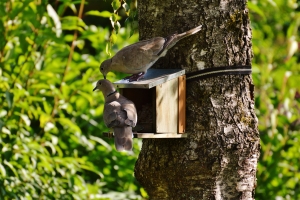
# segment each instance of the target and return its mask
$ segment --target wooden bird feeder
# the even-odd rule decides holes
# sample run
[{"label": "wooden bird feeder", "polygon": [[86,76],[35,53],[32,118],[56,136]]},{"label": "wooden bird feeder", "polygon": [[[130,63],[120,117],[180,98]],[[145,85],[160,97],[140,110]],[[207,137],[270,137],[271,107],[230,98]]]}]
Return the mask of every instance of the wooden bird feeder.
[{"label": "wooden bird feeder", "polygon": [[[134,102],[137,110],[138,120],[136,127],[133,129],[134,137],[141,138],[183,138],[187,136],[185,133],[186,119],[186,110],[185,106],[186,100],[186,83],[185,70],[179,69],[149,69],[144,78],[140,81],[130,82],[122,80],[113,83],[115,87],[119,89],[120,93],[127,98]],[[112,133],[105,133],[107,137],[112,137]]]}]

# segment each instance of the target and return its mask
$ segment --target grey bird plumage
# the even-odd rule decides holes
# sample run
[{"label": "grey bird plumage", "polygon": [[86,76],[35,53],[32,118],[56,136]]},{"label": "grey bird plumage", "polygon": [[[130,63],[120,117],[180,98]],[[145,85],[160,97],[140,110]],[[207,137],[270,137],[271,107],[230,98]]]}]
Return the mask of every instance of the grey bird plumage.
[{"label": "grey bird plumage", "polygon": [[174,46],[177,42],[184,38],[194,34],[201,30],[202,25],[199,26],[188,31],[180,34],[174,34],[167,37],[155,37],[151,39],[147,40],[140,41],[129,46],[125,47],[119,51],[111,58],[102,62],[100,66],[100,71],[106,80],[107,73],[111,71],[121,72],[130,74],[134,75],[124,78],[130,81],[136,81],[143,77],[146,73],[149,68],[161,57],[165,56],[168,50]]},{"label": "grey bird plumage", "polygon": [[113,129],[114,133],[115,146],[118,151],[131,151],[133,143],[132,139],[133,135],[132,131],[132,127],[135,127],[137,122],[137,114],[136,109],[134,103],[126,98],[116,91],[113,85],[110,81],[102,79],[98,81],[96,86],[93,91],[99,89],[104,96],[105,100],[103,115],[104,122],[106,126]]}]

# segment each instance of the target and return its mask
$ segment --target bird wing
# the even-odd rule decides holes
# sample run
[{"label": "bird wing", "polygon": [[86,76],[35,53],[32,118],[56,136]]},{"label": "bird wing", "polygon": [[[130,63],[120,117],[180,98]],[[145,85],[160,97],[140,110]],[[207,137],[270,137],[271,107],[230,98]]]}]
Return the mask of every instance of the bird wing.
[{"label": "bird wing", "polygon": [[119,97],[122,98],[123,103],[122,104],[122,111],[123,109],[126,113],[125,122],[126,125],[133,127],[135,127],[137,122],[137,113],[134,103],[131,101],[122,96],[123,97]]},{"label": "bird wing", "polygon": [[156,37],[151,39],[139,42],[137,46],[138,46],[138,48],[151,54],[151,56],[156,55],[161,51],[166,41],[165,38],[161,37]]},{"label": "bird wing", "polygon": [[162,37],[156,37],[151,39],[138,42],[134,44],[128,46],[119,51],[115,56],[121,58],[120,63],[115,63],[124,66],[128,71],[129,69],[128,73],[135,73],[143,71],[147,71],[148,68],[159,58],[158,54],[163,48],[165,41],[166,40]]},{"label": "bird wing", "polygon": [[104,109],[103,117],[105,125],[110,128],[113,127],[120,125],[122,123],[120,117],[121,106],[119,102],[115,101],[108,103],[105,104]]},{"label": "bird wing", "polygon": [[144,40],[125,47],[116,53],[116,55],[112,58],[111,69],[113,71],[117,71],[132,74],[136,74],[142,72],[146,73],[149,68],[161,57],[165,56],[168,50],[174,46],[177,42],[184,38],[194,34],[201,30],[201,26],[192,29],[186,32],[179,34],[173,34],[165,38],[161,37],[155,37],[148,40]]}]

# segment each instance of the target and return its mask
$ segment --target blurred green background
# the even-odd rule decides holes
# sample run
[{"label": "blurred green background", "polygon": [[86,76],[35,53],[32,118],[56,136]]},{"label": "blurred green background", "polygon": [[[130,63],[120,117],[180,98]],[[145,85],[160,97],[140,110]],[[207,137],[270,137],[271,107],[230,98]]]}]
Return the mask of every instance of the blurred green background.
[{"label": "blurred green background", "polygon": [[[48,0],[0,0],[0,156],[0,199],[147,199],[147,194],[139,185],[133,175],[133,170],[141,145],[141,140],[135,140],[133,154],[115,152],[112,139],[101,137],[103,131],[109,130],[102,123],[103,98],[101,92],[92,92],[95,82],[102,77],[98,69],[101,62],[125,46],[138,41],[135,1],[108,0],[104,1],[94,0]],[[300,199],[300,72],[299,34],[300,16],[300,1],[289,0],[248,1],[253,37],[253,77],[255,85],[255,102],[261,136],[262,150],[257,175],[256,199]],[[108,79],[112,81],[124,77],[120,74],[109,73]]]}]

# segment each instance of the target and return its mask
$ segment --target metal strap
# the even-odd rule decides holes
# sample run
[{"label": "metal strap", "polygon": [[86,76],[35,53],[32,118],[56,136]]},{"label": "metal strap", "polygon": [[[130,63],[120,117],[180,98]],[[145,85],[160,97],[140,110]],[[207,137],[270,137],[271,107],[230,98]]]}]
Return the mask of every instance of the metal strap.
[{"label": "metal strap", "polygon": [[209,68],[201,70],[195,72],[187,73],[186,76],[187,82],[197,80],[206,78],[211,77],[225,75],[248,75],[252,73],[252,70],[250,65],[248,66],[226,66]]}]

